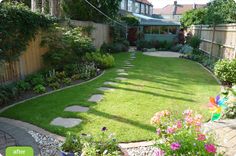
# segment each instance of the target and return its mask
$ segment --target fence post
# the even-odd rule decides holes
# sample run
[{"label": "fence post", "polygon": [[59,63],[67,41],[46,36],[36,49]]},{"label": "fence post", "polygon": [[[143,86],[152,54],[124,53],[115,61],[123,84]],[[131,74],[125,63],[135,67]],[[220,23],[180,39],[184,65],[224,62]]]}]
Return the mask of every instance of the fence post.
[{"label": "fence post", "polygon": [[215,37],[215,26],[214,24],[213,31],[213,32],[211,44],[210,57],[211,59],[213,52],[213,48],[214,42],[213,44]]}]

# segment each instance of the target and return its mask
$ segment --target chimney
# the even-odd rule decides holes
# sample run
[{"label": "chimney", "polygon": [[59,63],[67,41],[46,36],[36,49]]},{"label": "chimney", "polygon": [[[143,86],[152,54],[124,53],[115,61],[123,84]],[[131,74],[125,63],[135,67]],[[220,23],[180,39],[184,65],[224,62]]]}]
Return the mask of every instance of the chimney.
[{"label": "chimney", "polygon": [[173,12],[173,16],[176,15],[177,7],[177,1],[174,1],[173,10],[172,14]]},{"label": "chimney", "polygon": [[197,4],[193,3],[193,9],[196,9],[196,5]]}]

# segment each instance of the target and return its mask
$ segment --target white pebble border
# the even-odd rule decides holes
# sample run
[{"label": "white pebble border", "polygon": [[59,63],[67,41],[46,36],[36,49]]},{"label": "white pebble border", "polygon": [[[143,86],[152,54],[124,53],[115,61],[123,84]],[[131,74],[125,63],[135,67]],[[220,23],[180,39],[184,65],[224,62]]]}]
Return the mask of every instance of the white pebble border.
[{"label": "white pebble border", "polygon": [[28,131],[28,132],[35,140],[38,145],[41,155],[42,156],[58,156],[59,154],[59,148],[62,146],[63,142],[43,134],[33,131]]},{"label": "white pebble border", "polygon": [[127,151],[128,156],[155,156],[155,153],[154,152],[156,148],[152,146],[148,146],[144,147],[137,147],[124,149]]}]

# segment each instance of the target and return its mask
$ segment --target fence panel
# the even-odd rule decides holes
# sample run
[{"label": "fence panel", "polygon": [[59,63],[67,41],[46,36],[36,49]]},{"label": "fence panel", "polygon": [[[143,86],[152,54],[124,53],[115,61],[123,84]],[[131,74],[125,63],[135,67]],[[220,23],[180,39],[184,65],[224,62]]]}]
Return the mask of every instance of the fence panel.
[{"label": "fence panel", "polygon": [[236,58],[236,24],[221,24],[219,25],[214,26],[216,27],[211,27],[208,25],[194,25],[190,27],[190,31],[191,31],[193,35],[196,35],[200,37],[202,41],[201,46],[200,44],[200,49],[212,56],[216,58],[232,59]]}]

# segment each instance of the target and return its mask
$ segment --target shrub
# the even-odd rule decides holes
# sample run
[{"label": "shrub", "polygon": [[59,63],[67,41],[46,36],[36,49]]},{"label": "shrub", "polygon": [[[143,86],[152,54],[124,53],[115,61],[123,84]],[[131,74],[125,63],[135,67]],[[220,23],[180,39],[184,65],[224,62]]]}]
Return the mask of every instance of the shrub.
[{"label": "shrub", "polygon": [[80,77],[83,79],[90,79],[92,77],[96,76],[97,72],[97,68],[96,68],[94,63],[90,63],[86,62],[84,63],[80,65],[79,64],[79,69]]},{"label": "shrub", "polygon": [[71,153],[74,152],[72,153],[77,153],[81,151],[82,149],[82,145],[80,139],[81,138],[76,135],[69,133],[67,133],[65,142],[63,144],[61,147],[61,149],[62,151]]},{"label": "shrub", "polygon": [[193,52],[193,47],[190,46],[186,44],[180,49],[180,52],[185,54]]},{"label": "shrub", "polygon": [[18,95],[18,89],[17,89],[15,84],[13,83],[11,84],[5,85],[1,85],[0,88],[0,105],[6,104],[10,102],[10,101],[15,99]]},{"label": "shrub", "polygon": [[62,80],[62,83],[68,85],[70,85],[72,81],[71,78],[66,78]]},{"label": "shrub", "polygon": [[55,26],[50,28],[45,36],[44,36],[41,44],[49,47],[49,51],[45,54],[43,56],[44,61],[47,66],[53,68],[53,69],[62,70],[65,66],[66,65],[70,64],[74,64],[81,60],[81,59],[85,54],[86,52],[90,52],[95,51],[95,49],[90,38],[83,34],[82,29],[83,28],[78,27],[73,29],[67,28],[63,28],[59,26]]},{"label": "shrub", "polygon": [[94,52],[90,53],[86,53],[85,59],[90,62],[94,62],[98,68],[103,69],[109,68],[114,66],[115,63],[114,58],[113,56],[107,53],[108,54],[103,54],[99,52]]},{"label": "shrub", "polygon": [[54,90],[61,88],[60,87],[60,83],[56,82],[52,83],[50,83],[49,86],[50,87]]},{"label": "shrub", "polygon": [[228,89],[226,95],[226,99],[227,99],[226,103],[228,107],[226,108],[228,109],[226,109],[224,114],[226,118],[235,119],[236,117],[236,85],[232,86],[234,87]]},{"label": "shrub", "polygon": [[183,45],[182,44],[178,44],[174,46],[172,46],[170,50],[176,52],[178,52],[182,49]]},{"label": "shrub", "polygon": [[179,119],[175,118],[177,114],[164,110],[166,111],[157,112],[151,120],[151,123],[157,127],[156,132],[159,140],[156,145],[157,149],[154,153],[162,153],[162,155],[210,155],[216,155],[216,146],[214,143],[214,139],[211,135],[207,135],[201,132],[202,117],[200,114],[196,114],[191,110],[185,110],[181,118]]},{"label": "shrub", "polygon": [[215,75],[224,83],[230,83],[228,84],[236,83],[236,59],[232,60],[220,60],[215,64],[214,71]]},{"label": "shrub", "polygon": [[72,76],[71,79],[75,81],[75,80],[79,80],[80,79],[80,75],[78,74],[76,74]]},{"label": "shrub", "polygon": [[38,85],[45,85],[45,80],[43,75],[41,74],[34,74],[27,76],[25,80],[26,82],[30,83],[30,85],[34,87]]},{"label": "shrub", "polygon": [[194,36],[190,38],[187,42],[187,44],[188,44],[195,49],[198,49],[200,45],[201,41],[201,40],[198,36]]},{"label": "shrub", "polygon": [[121,40],[123,41],[118,41],[111,43],[103,43],[101,47],[100,46],[100,51],[106,53],[114,53],[123,52],[127,52],[129,49],[129,42],[125,40]]},{"label": "shrub", "polygon": [[33,89],[34,92],[39,94],[47,92],[46,91],[46,89],[43,85],[39,84],[40,85],[36,85]]},{"label": "shrub", "polygon": [[26,91],[30,89],[31,87],[30,83],[23,81],[25,80],[21,80],[17,82],[16,86],[19,91]]}]

